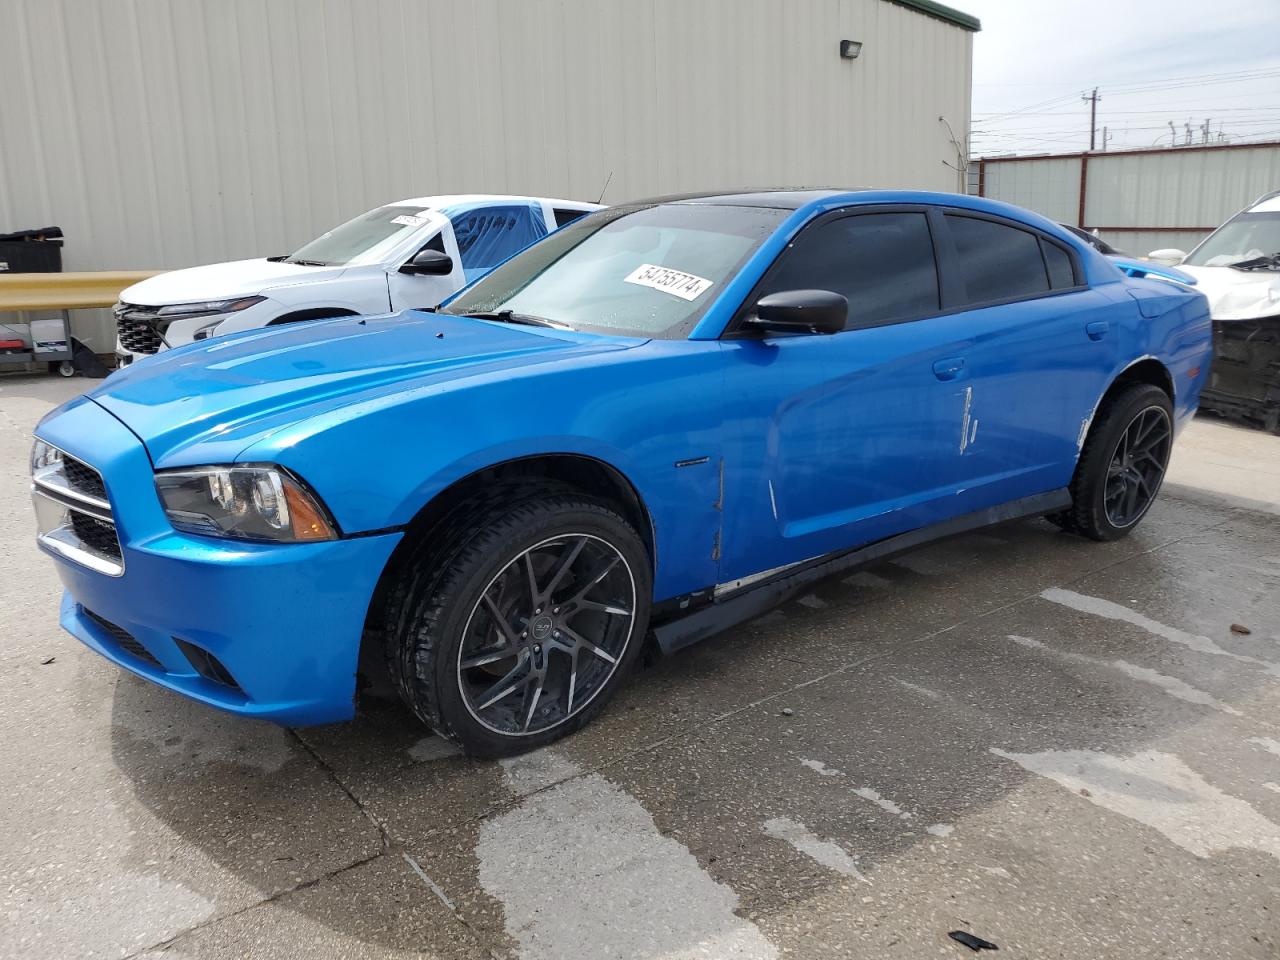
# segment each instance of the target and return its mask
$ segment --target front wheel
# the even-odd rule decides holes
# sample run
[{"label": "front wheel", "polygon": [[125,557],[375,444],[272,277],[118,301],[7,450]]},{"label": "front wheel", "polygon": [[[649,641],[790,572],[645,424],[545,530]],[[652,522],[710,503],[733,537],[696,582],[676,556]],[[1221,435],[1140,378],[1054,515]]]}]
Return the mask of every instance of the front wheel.
[{"label": "front wheel", "polygon": [[1098,541],[1116,540],[1132,531],[1150,509],[1164,479],[1173,444],[1172,405],[1166,392],[1149,384],[1131,384],[1107,399],[1098,411],[1081,453],[1070,489],[1074,504],[1067,510],[1049,518],[1059,526]]},{"label": "front wheel", "polygon": [[610,508],[573,492],[496,506],[478,513],[460,510],[461,521],[432,538],[437,548],[407,580],[398,627],[388,639],[391,671],[409,707],[432,728],[476,756],[500,756],[536,748],[576,730],[604,708],[635,661],[646,630],[652,589],[647,553],[636,531]]}]

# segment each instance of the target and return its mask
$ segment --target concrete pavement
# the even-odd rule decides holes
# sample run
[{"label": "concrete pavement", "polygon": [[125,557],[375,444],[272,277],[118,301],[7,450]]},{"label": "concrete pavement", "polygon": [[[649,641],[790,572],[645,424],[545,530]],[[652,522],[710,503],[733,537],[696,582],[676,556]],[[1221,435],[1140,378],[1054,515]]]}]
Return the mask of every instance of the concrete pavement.
[{"label": "concrete pavement", "polygon": [[222,716],[119,672],[57,629],[54,567],[34,546],[25,461],[35,420],[87,382],[1,378],[0,392],[0,555],[6,574],[0,618],[0,957],[449,957],[594,958],[959,957],[969,953],[945,934],[970,929],[1013,957],[1276,957],[1280,940],[1280,438],[1200,419],[1181,438],[1164,496],[1136,534],[1116,544],[1088,544],[1036,520],[958,538],[832,582],[754,622],[639,672],[595,724],[552,749],[497,764],[460,758],[394,704],[378,703],[352,724],[292,731]]}]

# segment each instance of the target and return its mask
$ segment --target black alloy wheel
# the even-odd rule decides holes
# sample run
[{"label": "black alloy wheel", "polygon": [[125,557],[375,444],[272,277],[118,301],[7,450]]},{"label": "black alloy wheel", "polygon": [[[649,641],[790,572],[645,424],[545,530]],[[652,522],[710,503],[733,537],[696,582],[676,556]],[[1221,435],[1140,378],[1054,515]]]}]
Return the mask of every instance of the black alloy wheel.
[{"label": "black alloy wheel", "polygon": [[1159,489],[1167,467],[1172,447],[1173,434],[1169,416],[1162,407],[1153,406],[1140,411],[1123,431],[1115,446],[1108,469],[1104,499],[1107,518],[1115,527],[1123,529],[1136,523],[1150,507]]},{"label": "black alloy wheel", "polygon": [[466,708],[476,721],[497,734],[520,736],[543,733],[564,723],[590,704],[616,670],[635,630],[636,581],[621,550],[600,537],[585,533],[570,533],[549,538],[518,553],[494,576],[475,604],[468,619],[458,651],[458,686]]}]

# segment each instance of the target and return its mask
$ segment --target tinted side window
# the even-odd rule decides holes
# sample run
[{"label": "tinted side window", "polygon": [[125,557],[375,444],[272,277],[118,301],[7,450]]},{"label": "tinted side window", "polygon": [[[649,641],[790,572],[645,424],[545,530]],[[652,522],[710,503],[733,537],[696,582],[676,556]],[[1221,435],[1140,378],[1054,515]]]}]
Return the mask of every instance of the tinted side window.
[{"label": "tinted side window", "polygon": [[553,215],[557,228],[562,227],[584,216],[590,211],[570,209],[553,208]]},{"label": "tinted side window", "polygon": [[1049,283],[1037,236],[1030,232],[991,221],[956,215],[946,214],[946,219],[956,246],[961,276],[967,291],[967,303],[978,303],[1032,296],[1048,292]]},{"label": "tinted side window", "polygon": [[527,205],[487,206],[452,215],[451,219],[464,270],[468,272],[488,270],[545,235],[547,231],[541,207]]},{"label": "tinted side window", "polygon": [[875,326],[916,317],[938,310],[940,302],[936,264],[927,219],[924,213],[886,213],[849,216],[814,225],[804,230],[785,253],[767,282],[764,294],[795,289],[826,289],[843,295],[849,300],[849,317],[846,329]]},{"label": "tinted side window", "polygon": [[1042,238],[1041,243],[1046,266],[1048,271],[1050,285],[1054,290],[1070,288],[1076,286],[1073,264],[1069,254],[1061,247],[1051,241]]}]

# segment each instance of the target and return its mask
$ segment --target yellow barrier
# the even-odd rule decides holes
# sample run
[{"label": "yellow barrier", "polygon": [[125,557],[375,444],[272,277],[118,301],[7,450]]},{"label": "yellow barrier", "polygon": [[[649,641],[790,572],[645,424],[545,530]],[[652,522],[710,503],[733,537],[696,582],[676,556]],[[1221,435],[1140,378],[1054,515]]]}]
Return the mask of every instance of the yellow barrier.
[{"label": "yellow barrier", "polygon": [[64,310],[113,306],[118,301],[121,290],[162,271],[100,271],[94,272],[42,273],[0,273],[0,312],[39,310]]}]

